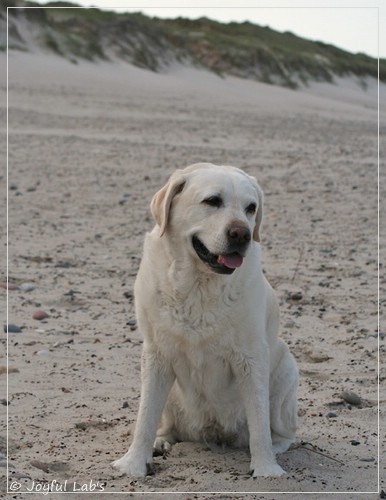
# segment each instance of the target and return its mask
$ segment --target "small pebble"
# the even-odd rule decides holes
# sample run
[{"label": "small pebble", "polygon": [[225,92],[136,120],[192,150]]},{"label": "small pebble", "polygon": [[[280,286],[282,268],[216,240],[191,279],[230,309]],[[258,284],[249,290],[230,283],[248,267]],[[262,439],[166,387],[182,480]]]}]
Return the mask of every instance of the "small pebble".
[{"label": "small pebble", "polygon": [[17,373],[20,371],[17,368],[9,366],[0,366],[0,376],[1,374],[10,373]]},{"label": "small pebble", "polygon": [[48,350],[40,350],[35,353],[37,356],[44,357],[48,356],[50,353],[50,351]]},{"label": "small pebble", "polygon": [[360,461],[365,462],[374,462],[375,460],[375,458],[371,457],[367,458],[361,458]]},{"label": "small pebble", "polygon": [[298,292],[294,292],[290,293],[289,297],[291,300],[295,300],[298,301],[303,299],[303,293],[300,291],[296,291]]},{"label": "small pebble", "polygon": [[66,345],[73,344],[74,342],[74,340],[72,339],[65,341],[60,341],[56,342],[53,346],[55,348],[63,346],[68,346]]},{"label": "small pebble", "polygon": [[33,291],[36,287],[36,285],[32,283],[24,283],[20,285],[19,289],[25,292],[28,292]]},{"label": "small pebble", "polygon": [[36,460],[33,460],[29,463],[34,467],[44,471],[45,473],[49,473],[50,471],[49,464],[47,463]]},{"label": "small pebble", "polygon": [[336,418],[338,415],[337,414],[333,412],[330,412],[326,414],[327,418]]},{"label": "small pebble", "polygon": [[133,331],[135,331],[137,328],[137,322],[134,318],[134,320],[129,320],[127,323],[128,326],[130,326],[130,330]]},{"label": "small pebble", "polygon": [[129,403],[126,401],[124,401],[122,405],[123,410],[124,409],[129,407]]},{"label": "small pebble", "polygon": [[42,320],[48,317],[49,316],[45,311],[41,310],[36,310],[33,314],[33,319],[38,320]]},{"label": "small pebble", "polygon": [[362,404],[362,400],[358,395],[351,391],[344,391],[338,396],[342,399],[349,404],[353,405],[354,406],[359,406]]},{"label": "small pebble", "polygon": [[309,358],[315,363],[322,363],[332,358],[328,355],[328,354],[321,351],[314,350],[316,351],[311,351],[309,354]]},{"label": "small pebble", "polygon": [[80,294],[82,292],[70,289],[68,292],[64,293],[64,296],[68,296],[72,297],[76,294]]},{"label": "small pebble", "polygon": [[360,445],[360,442],[356,440],[352,440],[350,441],[351,445],[356,446]]},{"label": "small pebble", "polygon": [[54,266],[55,268],[68,269],[72,267],[74,267],[72,263],[68,261],[63,261],[56,263]]},{"label": "small pebble", "polygon": [[19,286],[14,283],[7,282],[4,282],[0,283],[0,288],[6,289],[11,291],[15,290],[19,290]]},{"label": "small pebble", "polygon": [[4,325],[4,332],[7,333],[7,329],[9,333],[18,333],[22,332],[22,329],[16,325],[14,324],[7,324],[9,325]]},{"label": "small pebble", "polygon": [[119,202],[120,205],[124,205],[127,204],[128,200],[131,196],[131,194],[129,193],[124,193],[120,201]]}]

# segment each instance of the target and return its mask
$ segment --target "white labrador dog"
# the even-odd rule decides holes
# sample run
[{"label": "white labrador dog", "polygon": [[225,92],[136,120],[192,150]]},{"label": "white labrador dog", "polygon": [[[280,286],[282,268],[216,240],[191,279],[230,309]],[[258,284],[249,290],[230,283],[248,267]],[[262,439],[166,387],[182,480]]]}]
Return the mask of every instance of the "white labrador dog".
[{"label": "white labrador dog", "polygon": [[259,230],[262,218],[262,193],[255,179],[237,168],[201,163],[175,172],[164,187],[154,197],[150,206],[157,225],[146,235],[143,258],[135,285],[136,312],[139,325],[144,337],[141,372],[142,384],[139,410],[133,441],[127,453],[112,465],[131,476],[145,476],[151,469],[153,450],[165,453],[178,441],[211,441],[249,447],[251,456],[250,471],[253,477],[282,475],[285,471],[276,463],[275,454],[285,451],[294,440],[297,426],[297,398],[298,370],[294,359],[285,343],[277,337],[279,322],[278,305],[273,292],[262,272]]}]

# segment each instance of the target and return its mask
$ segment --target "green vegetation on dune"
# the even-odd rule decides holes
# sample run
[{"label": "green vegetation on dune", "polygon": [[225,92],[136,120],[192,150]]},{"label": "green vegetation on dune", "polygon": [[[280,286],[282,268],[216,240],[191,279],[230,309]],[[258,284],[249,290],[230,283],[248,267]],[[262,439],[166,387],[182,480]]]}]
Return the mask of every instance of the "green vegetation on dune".
[{"label": "green vegetation on dune", "polygon": [[[233,75],[294,88],[301,84],[305,85],[310,81],[333,81],[335,76],[356,75],[360,80],[370,76],[378,78],[378,61],[364,54],[353,54],[321,42],[306,40],[289,32],[281,33],[266,27],[258,26],[248,22],[223,24],[206,18],[194,20],[180,18],[168,20],[148,17],[140,13],[119,13],[91,8],[77,8],[76,4],[69,2],[52,2],[44,6],[21,0],[3,0],[0,9],[0,16],[4,18],[6,7],[21,7],[17,9],[9,9],[10,21],[24,19],[30,24],[32,33],[40,32],[36,43],[44,48],[73,61],[79,59],[98,60],[121,59],[137,66],[155,71],[165,70],[174,61],[210,69],[220,75]],[[29,49],[21,45],[16,23],[9,22],[16,42],[12,45],[21,49]],[[386,82],[386,60],[382,58],[379,62],[379,80]],[[36,10],[22,7],[41,7]]]},{"label": "green vegetation on dune", "polygon": [[[215,64],[218,70],[229,69],[253,72],[254,68],[260,67],[266,69],[270,75],[294,82],[298,79],[305,81],[310,80],[332,81],[333,73],[340,76],[350,73],[360,76],[371,76],[378,78],[377,60],[363,54],[353,54],[321,42],[315,42],[303,39],[289,32],[280,33],[269,28],[255,25],[247,22],[239,24],[235,23],[223,24],[203,18],[198,20],[178,19],[174,20],[158,21],[164,28],[171,38],[175,37],[199,58],[202,58],[204,63],[216,54],[217,56]],[[380,65],[380,79],[386,82],[386,60],[381,60]]]}]

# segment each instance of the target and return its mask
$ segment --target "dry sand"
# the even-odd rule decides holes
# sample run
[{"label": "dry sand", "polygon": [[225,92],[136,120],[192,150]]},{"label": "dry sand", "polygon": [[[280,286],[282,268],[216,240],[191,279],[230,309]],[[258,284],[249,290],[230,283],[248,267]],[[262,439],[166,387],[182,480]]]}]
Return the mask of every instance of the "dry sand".
[{"label": "dry sand", "polygon": [[[131,493],[138,492],[180,492],[175,499],[244,498],[264,499],[291,498],[378,498],[377,317],[377,101],[374,81],[366,94],[349,79],[337,86],[315,85],[301,92],[230,78],[222,79],[203,71],[180,68],[161,75],[118,64],[72,64],[48,55],[11,53],[9,59],[9,279],[15,284],[33,283],[33,291],[9,290],[9,322],[22,327],[22,333],[9,333],[9,406],[2,400],[2,417],[8,410],[10,485],[22,492],[47,488],[87,490]],[[174,169],[199,161],[236,165],[257,177],[265,192],[265,216],[263,230],[264,267],[281,303],[281,334],[289,344],[301,368],[299,402],[301,418],[297,446],[278,458],[288,474],[282,478],[253,480],[247,475],[249,460],[247,451],[211,449],[196,443],[178,443],[167,458],[155,458],[155,475],[136,481],[117,473],[109,463],[123,454],[130,442],[139,400],[141,333],[136,329],[132,293],[145,232],[153,226],[149,208],[151,197]],[[1,82],[2,160],[5,165],[6,85],[4,71]],[[361,398],[359,406],[340,399],[342,391],[353,391]],[[31,316],[40,308],[50,315],[40,322]],[[385,413],[385,393],[381,392],[381,424]],[[385,453],[384,426],[380,439],[381,455]],[[1,444],[5,454],[6,427],[2,427]],[[369,492],[360,494],[330,495],[325,492]],[[171,498],[171,494],[157,495],[150,493],[145,498]],[[383,333],[380,339],[381,359],[386,349]],[[5,236],[3,232],[2,256],[5,260]],[[5,69],[5,54],[1,54],[1,69]],[[0,368],[7,366],[4,350]],[[6,373],[0,379],[5,392]],[[2,169],[1,180],[3,186],[7,177]],[[3,307],[7,291],[1,289]],[[380,463],[380,477],[384,476],[384,464]],[[6,281],[5,264],[0,279]],[[4,454],[0,463],[6,471]]]}]

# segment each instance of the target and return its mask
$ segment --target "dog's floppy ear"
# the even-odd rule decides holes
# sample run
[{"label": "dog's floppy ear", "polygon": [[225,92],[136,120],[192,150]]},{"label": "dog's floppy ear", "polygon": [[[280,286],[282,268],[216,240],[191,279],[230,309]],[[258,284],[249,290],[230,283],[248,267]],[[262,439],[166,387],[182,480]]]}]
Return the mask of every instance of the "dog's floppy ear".
[{"label": "dog's floppy ear", "polygon": [[255,218],[256,224],[255,222],[255,227],[253,233],[253,239],[258,242],[260,242],[260,228],[262,220],[263,212],[263,192],[257,182],[256,178],[251,176],[249,176],[257,192],[258,196],[258,206]]},{"label": "dog's floppy ear", "polygon": [[186,182],[185,178],[181,175],[180,171],[176,171],[170,178],[164,187],[159,190],[154,196],[151,202],[151,209],[153,217],[160,228],[160,236],[164,235],[169,219],[171,205],[174,197],[181,192]]}]

